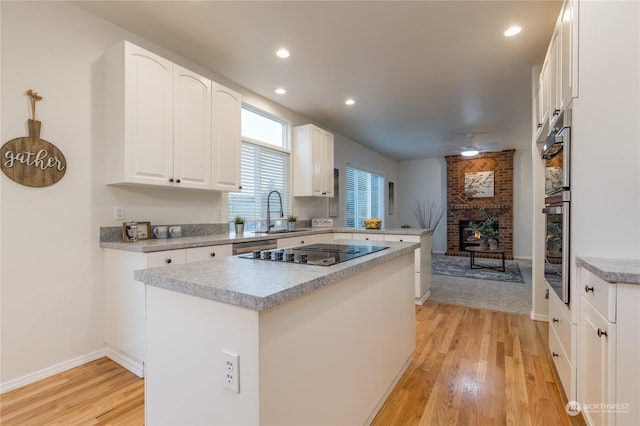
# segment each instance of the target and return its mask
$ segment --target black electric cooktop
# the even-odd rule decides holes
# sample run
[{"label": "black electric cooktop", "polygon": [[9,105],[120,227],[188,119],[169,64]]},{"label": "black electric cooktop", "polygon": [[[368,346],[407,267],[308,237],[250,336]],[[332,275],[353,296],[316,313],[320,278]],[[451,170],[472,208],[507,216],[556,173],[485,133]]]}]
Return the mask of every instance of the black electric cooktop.
[{"label": "black electric cooktop", "polygon": [[329,266],[389,248],[382,246],[354,245],[330,244],[313,244],[311,245],[301,246],[292,248],[268,250],[256,250],[251,253],[240,255],[239,257],[248,259],[277,262]]}]

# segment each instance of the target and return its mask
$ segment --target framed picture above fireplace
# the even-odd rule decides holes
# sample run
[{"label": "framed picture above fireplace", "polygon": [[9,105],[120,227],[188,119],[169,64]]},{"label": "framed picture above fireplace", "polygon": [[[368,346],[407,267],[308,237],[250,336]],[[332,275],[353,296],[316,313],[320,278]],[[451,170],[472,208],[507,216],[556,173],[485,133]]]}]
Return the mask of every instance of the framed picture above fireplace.
[{"label": "framed picture above fireplace", "polygon": [[486,171],[482,172],[477,172],[465,173],[464,187],[464,191],[467,196],[471,198],[490,198],[494,197],[494,171]]}]

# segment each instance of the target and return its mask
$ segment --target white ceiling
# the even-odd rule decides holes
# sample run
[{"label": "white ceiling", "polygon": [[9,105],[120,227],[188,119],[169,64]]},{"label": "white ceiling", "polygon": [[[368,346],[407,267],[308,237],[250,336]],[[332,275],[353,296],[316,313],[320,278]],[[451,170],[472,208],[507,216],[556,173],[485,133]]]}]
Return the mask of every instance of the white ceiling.
[{"label": "white ceiling", "polygon": [[[424,158],[455,152],[458,146],[497,141],[496,149],[517,148],[518,142],[526,146],[530,141],[499,140],[507,135],[531,128],[531,68],[542,63],[562,1],[476,1],[250,1],[79,1],[74,4],[237,83],[316,122],[394,159]],[[513,23],[524,28],[518,36],[507,38],[501,34]],[[286,60],[276,58],[275,51],[281,47],[289,48],[292,56]],[[343,105],[346,97],[354,97],[356,104],[350,107]],[[283,96],[274,94],[275,87],[284,87],[288,92]],[[464,134],[469,132],[479,133],[468,142]]]}]

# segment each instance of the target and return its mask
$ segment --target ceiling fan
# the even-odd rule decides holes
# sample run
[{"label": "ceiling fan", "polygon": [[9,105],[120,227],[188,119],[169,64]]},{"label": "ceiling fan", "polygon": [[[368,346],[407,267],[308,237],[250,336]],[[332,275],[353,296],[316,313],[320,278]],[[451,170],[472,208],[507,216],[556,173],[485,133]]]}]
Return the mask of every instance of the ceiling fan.
[{"label": "ceiling fan", "polygon": [[474,144],[473,139],[478,134],[485,133],[489,132],[467,132],[463,134],[465,135],[466,141],[465,146],[457,146],[459,154],[466,157],[472,157],[477,155],[483,152],[491,152],[497,148],[499,142],[491,142],[483,144]]}]

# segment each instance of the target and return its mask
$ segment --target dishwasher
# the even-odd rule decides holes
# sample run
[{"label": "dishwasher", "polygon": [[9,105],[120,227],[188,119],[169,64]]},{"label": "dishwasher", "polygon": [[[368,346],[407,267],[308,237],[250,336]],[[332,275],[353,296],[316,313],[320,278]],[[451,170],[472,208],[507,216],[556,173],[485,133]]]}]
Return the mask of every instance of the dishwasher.
[{"label": "dishwasher", "polygon": [[277,239],[271,239],[267,240],[245,242],[233,243],[232,246],[232,254],[235,255],[250,253],[256,250],[270,250],[277,249]]}]

